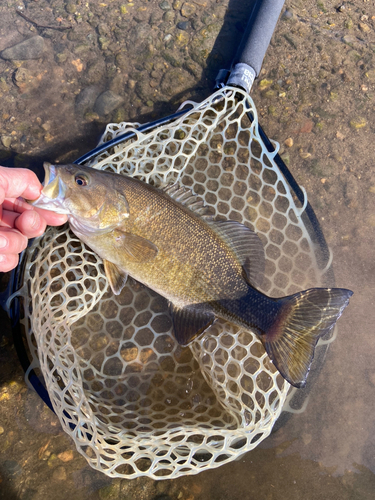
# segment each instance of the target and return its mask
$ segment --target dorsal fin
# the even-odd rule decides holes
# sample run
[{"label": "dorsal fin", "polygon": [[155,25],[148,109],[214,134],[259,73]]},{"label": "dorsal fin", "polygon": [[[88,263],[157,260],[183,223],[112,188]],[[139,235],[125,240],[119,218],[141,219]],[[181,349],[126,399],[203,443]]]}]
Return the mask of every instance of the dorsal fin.
[{"label": "dorsal fin", "polygon": [[259,287],[263,281],[265,265],[265,257],[263,245],[256,233],[246,226],[236,221],[226,220],[228,221],[207,221],[213,230],[222,237],[234,252],[243,268],[247,280],[252,286]]},{"label": "dorsal fin", "polygon": [[263,245],[257,234],[246,226],[236,221],[214,221],[208,207],[204,205],[204,201],[197,199],[196,195],[188,188],[180,185],[178,182],[164,187],[161,189],[168,195],[176,201],[182,204],[199,215],[210,225],[213,230],[223,238],[230,247],[237,257],[244,270],[245,279],[253,286],[258,287],[262,284],[263,280],[265,265],[265,258]]},{"label": "dorsal fin", "polygon": [[202,217],[211,216],[211,214],[208,206],[205,206],[203,200],[199,199],[197,195],[193,193],[191,189],[187,187],[182,186],[177,182],[176,183],[168,185],[162,188],[165,193],[176,201],[185,206],[196,213]]}]

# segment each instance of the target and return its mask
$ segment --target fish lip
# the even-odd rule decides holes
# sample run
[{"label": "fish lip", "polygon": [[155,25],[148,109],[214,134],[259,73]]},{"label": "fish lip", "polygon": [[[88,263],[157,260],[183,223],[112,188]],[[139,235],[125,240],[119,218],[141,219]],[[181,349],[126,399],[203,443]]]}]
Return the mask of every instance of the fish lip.
[{"label": "fish lip", "polygon": [[56,212],[62,214],[67,214],[71,213],[64,207],[64,202],[66,190],[66,186],[57,174],[55,166],[47,162],[43,164],[45,171],[45,179],[43,184],[44,186],[39,197],[35,200],[34,200],[29,203],[35,207]]}]

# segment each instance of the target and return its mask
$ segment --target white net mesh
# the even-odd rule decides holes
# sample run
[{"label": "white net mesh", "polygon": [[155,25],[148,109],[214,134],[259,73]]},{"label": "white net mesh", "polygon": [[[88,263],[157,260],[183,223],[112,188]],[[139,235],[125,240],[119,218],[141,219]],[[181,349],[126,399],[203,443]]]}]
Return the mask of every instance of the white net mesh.
[{"label": "white net mesh", "polygon": [[[289,387],[270,362],[259,339],[254,334],[219,320],[199,339],[184,349],[174,341],[166,300],[130,279],[120,296],[114,296],[109,289],[99,257],[81,243],[67,228],[62,229],[51,228],[29,248],[26,259],[24,285],[24,323],[34,361],[31,369],[39,364],[54,408],[64,428],[91,466],[111,476],[131,478],[146,475],[155,479],[191,474],[223,464],[252,449],[269,434],[282,409]],[[98,156],[91,166],[137,177],[157,185],[178,180],[202,197],[214,214],[242,222],[257,232],[265,246],[266,262],[265,277],[261,290],[271,296],[283,296],[304,288],[324,285],[324,270],[320,270],[318,248],[313,242],[300,216],[302,211],[291,194],[289,187],[273,160],[275,153],[269,154],[258,135],[256,110],[251,99],[240,91],[226,88],[219,91],[201,104],[193,104],[193,109],[173,124],[165,125],[145,134],[137,132],[135,139]],[[134,124],[108,124],[103,142],[134,128]],[[246,114],[250,110],[255,119],[251,124]]]}]

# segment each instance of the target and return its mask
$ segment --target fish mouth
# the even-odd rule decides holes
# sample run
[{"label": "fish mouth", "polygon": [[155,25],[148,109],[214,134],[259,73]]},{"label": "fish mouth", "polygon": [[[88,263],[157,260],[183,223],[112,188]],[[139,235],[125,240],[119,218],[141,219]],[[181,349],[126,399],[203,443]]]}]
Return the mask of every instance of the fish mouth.
[{"label": "fish mouth", "polygon": [[44,186],[40,195],[37,199],[29,203],[35,207],[52,211],[62,214],[68,214],[69,212],[64,206],[66,187],[59,176],[57,174],[55,166],[47,162],[43,164],[45,171],[45,175]]}]

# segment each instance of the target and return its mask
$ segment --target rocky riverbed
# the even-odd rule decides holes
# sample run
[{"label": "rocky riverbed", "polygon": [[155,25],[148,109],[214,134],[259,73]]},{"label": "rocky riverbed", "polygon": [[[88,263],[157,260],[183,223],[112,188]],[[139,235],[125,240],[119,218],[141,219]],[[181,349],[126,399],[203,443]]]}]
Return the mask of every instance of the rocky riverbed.
[{"label": "rocky riverbed", "polygon": [[[373,245],[375,233],[374,107],[375,99],[375,1],[287,0],[257,81],[251,93],[259,112],[260,122],[269,136],[281,143],[281,155],[300,184],[305,187],[334,255],[337,284],[356,291],[336,342],[332,345],[319,380],[312,393],[307,411],[290,419],[284,427],[241,460],[197,476],[159,482],[144,477],[130,481],[109,478],[91,469],[61,429],[58,420],[34,392],[26,387],[5,314],[0,335],[0,498],[25,500],[66,499],[114,499],[181,500],[261,498],[372,500],[375,486],[374,433],[375,389],[373,323],[374,272]],[[212,92],[217,70],[228,67],[244,30],[251,0],[200,0],[185,2],[178,0],[102,0],[4,0],[0,5],[0,160],[3,165],[40,167],[42,160],[69,162],[95,146],[107,123],[126,121],[145,122],[173,113],[185,99],[202,100]]]}]

